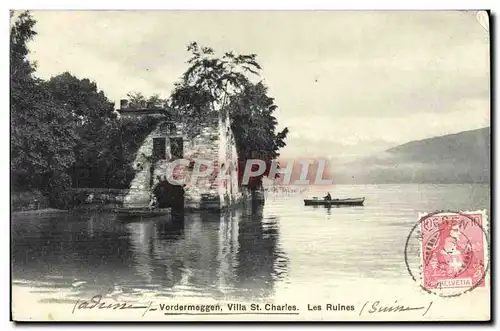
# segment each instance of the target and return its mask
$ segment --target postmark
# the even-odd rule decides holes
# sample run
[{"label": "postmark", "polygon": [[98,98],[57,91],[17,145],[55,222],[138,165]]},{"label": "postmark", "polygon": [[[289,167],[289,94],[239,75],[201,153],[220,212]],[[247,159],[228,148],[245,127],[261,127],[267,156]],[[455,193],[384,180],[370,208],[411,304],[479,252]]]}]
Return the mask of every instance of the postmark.
[{"label": "postmark", "polygon": [[[418,221],[412,229],[407,239],[405,247],[405,261],[409,272],[412,277],[426,292],[445,297],[451,297],[460,295],[478,288],[483,288],[487,286],[487,275],[489,268],[488,220],[485,210],[465,212],[441,211],[437,212],[420,214]],[[409,261],[418,253],[418,267]],[[412,244],[418,246],[418,249],[411,249]]]}]

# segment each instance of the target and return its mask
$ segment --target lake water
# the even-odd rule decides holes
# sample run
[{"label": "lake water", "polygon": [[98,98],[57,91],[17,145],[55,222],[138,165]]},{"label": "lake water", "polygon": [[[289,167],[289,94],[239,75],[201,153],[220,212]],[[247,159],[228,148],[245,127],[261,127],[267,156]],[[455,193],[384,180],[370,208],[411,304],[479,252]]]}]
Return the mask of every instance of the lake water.
[{"label": "lake water", "polygon": [[338,186],[328,189],[333,197],[367,197],[363,207],[324,208],[303,206],[303,197],[326,195],[326,188],[319,187],[303,190],[299,187],[289,187],[296,192],[277,192],[269,194],[264,206],[250,206],[222,215],[203,213],[186,214],[182,217],[143,217],[90,212],[79,214],[35,215],[14,215],[11,221],[12,273],[14,285],[29,287],[33,292],[44,293],[44,301],[64,302],[96,294],[135,297],[200,297],[263,300],[286,293],[305,293],[313,290],[326,297],[335,295],[337,287],[350,281],[383,282],[407,282],[409,278],[404,259],[405,241],[420,212],[432,212],[438,210],[471,210],[486,209],[489,216],[490,204],[490,185],[408,185],[374,185]]}]

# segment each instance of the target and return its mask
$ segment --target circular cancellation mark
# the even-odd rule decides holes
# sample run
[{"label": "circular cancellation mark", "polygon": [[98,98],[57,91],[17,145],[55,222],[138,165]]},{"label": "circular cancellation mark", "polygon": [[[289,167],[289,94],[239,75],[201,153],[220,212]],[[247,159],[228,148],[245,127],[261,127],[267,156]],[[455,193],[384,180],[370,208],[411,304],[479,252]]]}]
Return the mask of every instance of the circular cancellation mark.
[{"label": "circular cancellation mark", "polygon": [[486,276],[489,270],[489,242],[487,228],[488,221],[486,211],[463,212],[447,211],[437,211],[429,214],[419,215],[419,219],[412,228],[406,240],[404,253],[406,266],[411,277],[426,292],[443,297],[455,297],[487,285],[487,280]]}]

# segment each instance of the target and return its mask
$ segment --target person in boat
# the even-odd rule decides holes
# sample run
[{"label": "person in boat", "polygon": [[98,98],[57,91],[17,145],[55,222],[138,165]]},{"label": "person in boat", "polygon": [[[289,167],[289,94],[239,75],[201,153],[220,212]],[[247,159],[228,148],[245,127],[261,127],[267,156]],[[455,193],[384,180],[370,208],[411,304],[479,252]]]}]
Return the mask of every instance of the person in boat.
[{"label": "person in boat", "polygon": [[325,200],[330,201],[332,200],[330,193],[328,191],[328,193],[324,198]]}]

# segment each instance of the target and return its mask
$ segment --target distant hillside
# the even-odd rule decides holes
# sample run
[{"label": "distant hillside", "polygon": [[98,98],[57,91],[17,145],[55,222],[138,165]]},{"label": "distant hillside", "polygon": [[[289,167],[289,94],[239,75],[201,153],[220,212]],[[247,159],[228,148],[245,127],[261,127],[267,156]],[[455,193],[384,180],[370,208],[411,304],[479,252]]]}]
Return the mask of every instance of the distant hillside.
[{"label": "distant hillside", "polygon": [[411,142],[389,149],[382,153],[353,162],[334,169],[334,177],[337,183],[474,183],[488,183],[490,179],[490,127],[463,132]]}]

